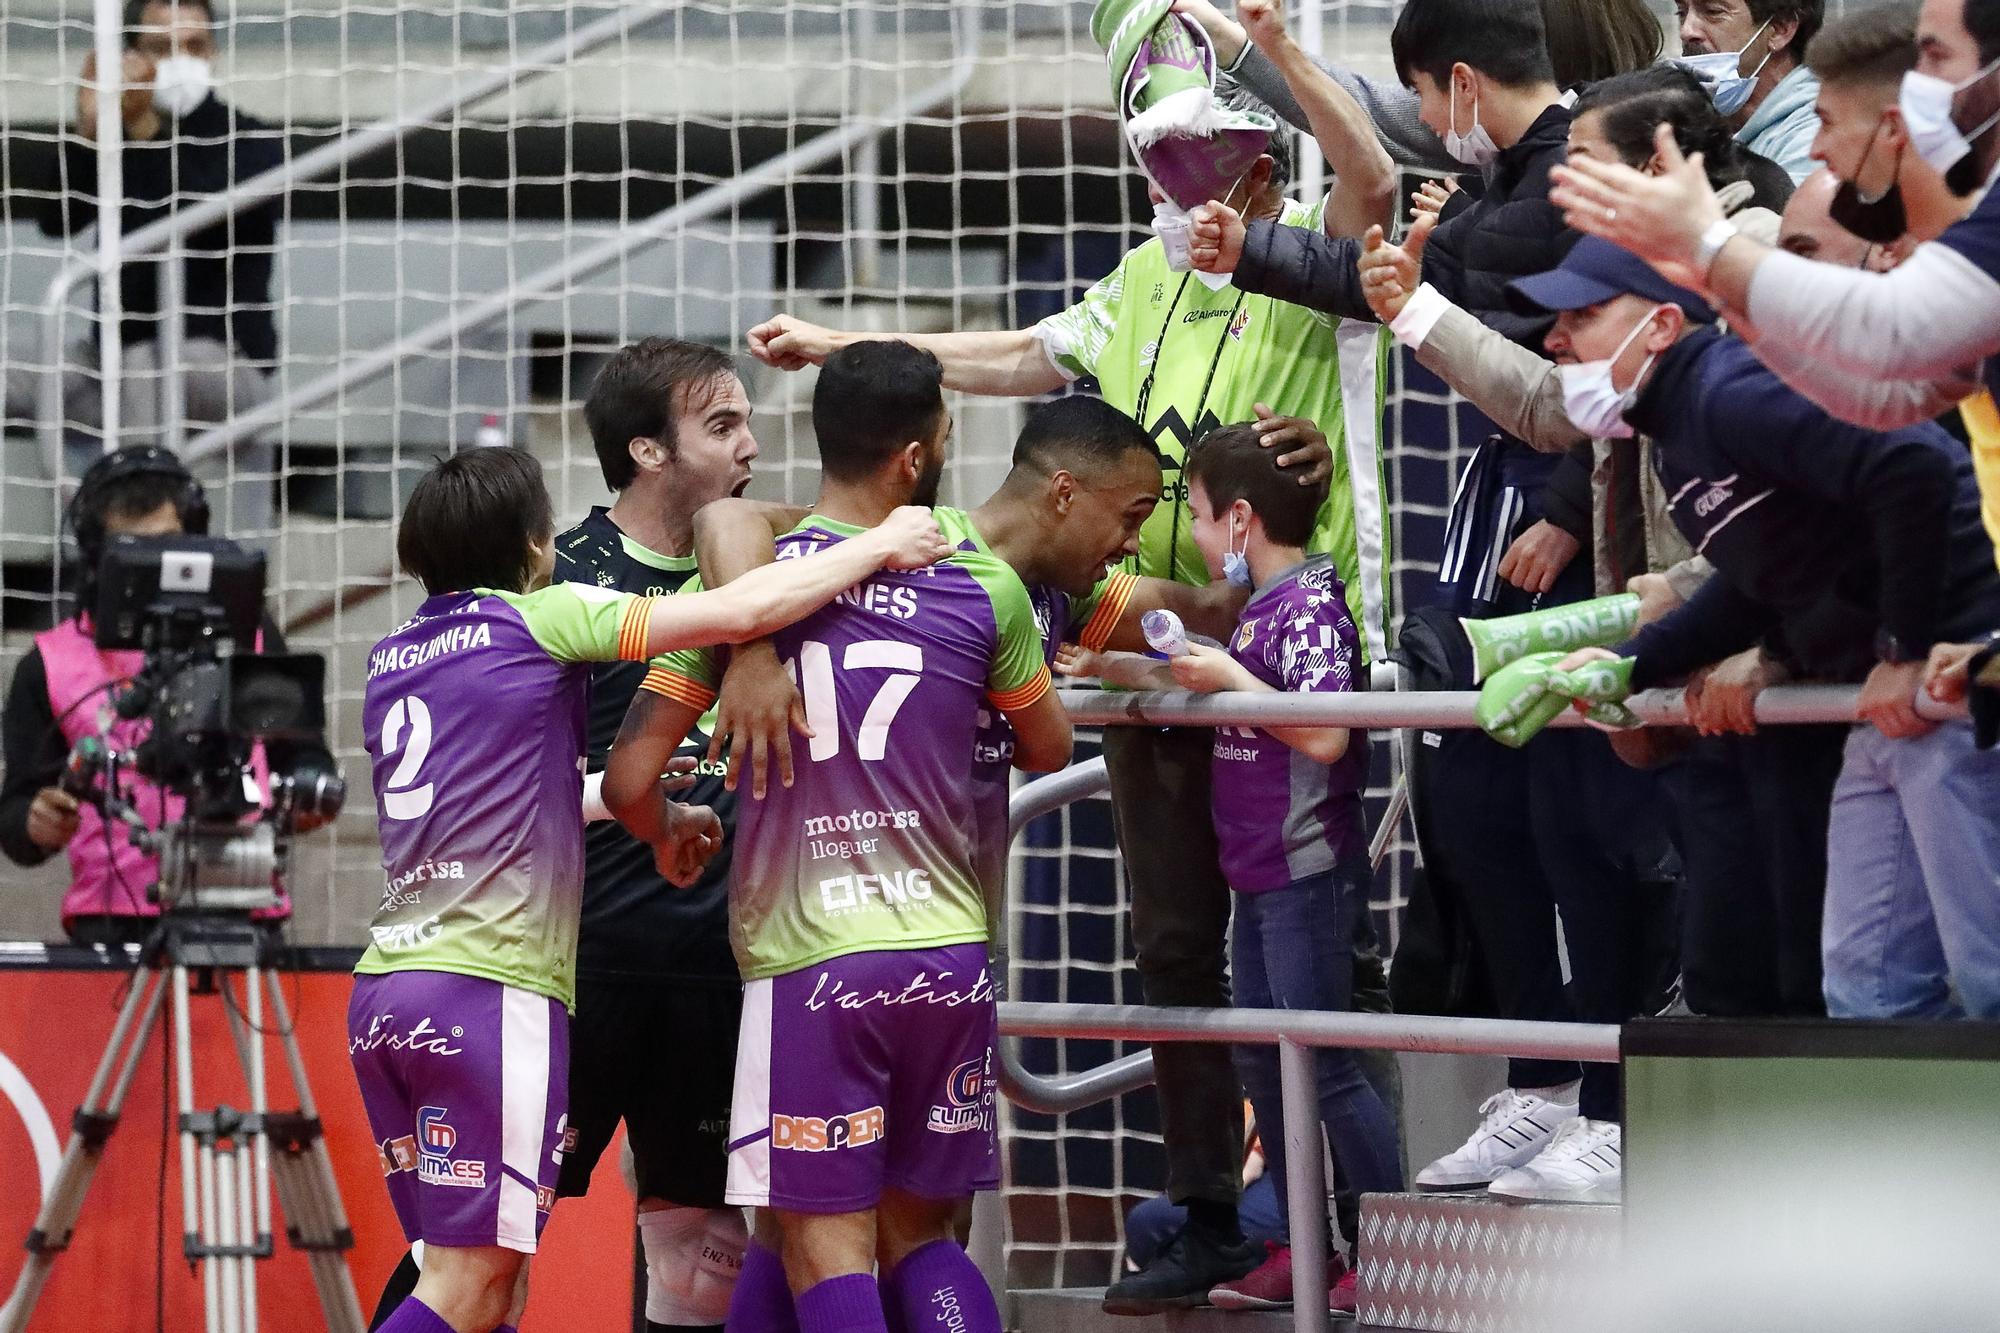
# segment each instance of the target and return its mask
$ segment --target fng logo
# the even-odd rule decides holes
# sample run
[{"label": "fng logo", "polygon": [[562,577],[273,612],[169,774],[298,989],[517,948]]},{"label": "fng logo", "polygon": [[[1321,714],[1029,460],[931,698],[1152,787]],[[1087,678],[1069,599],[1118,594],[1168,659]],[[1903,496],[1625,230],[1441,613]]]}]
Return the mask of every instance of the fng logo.
[{"label": "fng logo", "polygon": [[479,1188],[485,1185],[485,1162],[453,1158],[452,1153],[458,1138],[458,1131],[445,1120],[446,1108],[426,1106],[419,1109],[417,1117],[418,1175],[422,1182],[455,1187]]},{"label": "fng logo", "polygon": [[864,1147],[879,1141],[884,1133],[884,1110],[880,1105],[825,1119],[774,1113],[771,1124],[771,1142],[774,1149],[791,1151],[818,1152]]}]

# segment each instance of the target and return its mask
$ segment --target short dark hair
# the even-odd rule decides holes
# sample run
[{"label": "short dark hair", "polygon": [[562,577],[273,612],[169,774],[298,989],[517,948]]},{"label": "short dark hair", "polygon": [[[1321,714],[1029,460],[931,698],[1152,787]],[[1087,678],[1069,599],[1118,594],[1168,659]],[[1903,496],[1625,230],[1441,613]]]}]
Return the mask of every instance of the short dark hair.
[{"label": "short dark hair", "polygon": [[1121,462],[1128,453],[1141,453],[1157,463],[1161,455],[1153,441],[1132,418],[1100,399],[1078,394],[1040,404],[1030,411],[1013,450],[1012,463],[1015,468],[1030,468],[1047,476],[1064,469],[1081,478],[1096,475]]},{"label": "short dark hair", "polygon": [[1554,83],[1560,88],[1570,89],[1651,65],[1659,58],[1665,39],[1659,19],[1644,0],[1540,0]]},{"label": "short dark hair", "polygon": [[824,360],[814,393],[812,415],[823,472],[838,479],[851,481],[867,478],[909,443],[932,436],[944,411],[941,365],[933,354],[898,339],[855,342],[833,352]]},{"label": "short dark hair", "polygon": [[1216,515],[1242,498],[1262,522],[1271,540],[1282,545],[1303,547],[1310,539],[1329,490],[1325,479],[1313,486],[1300,485],[1298,474],[1278,467],[1278,449],[1264,449],[1251,422],[1223,426],[1203,437],[1187,454],[1185,476],[1190,487],[1199,482]]},{"label": "short dark hair", "polygon": [[1445,87],[1455,64],[1463,63],[1506,87],[1525,87],[1554,80],[1546,32],[1538,0],[1409,0],[1391,31],[1391,52],[1397,73],[1404,85],[1414,87],[1413,74],[1423,72],[1440,88]]},{"label": "short dark hair", "polygon": [[1901,0],[1888,0],[1834,20],[1814,37],[1806,53],[1806,63],[1822,83],[1842,84],[1865,83],[1878,85],[1899,84],[1904,74],[1915,67],[1918,54],[1917,33],[1919,5]]},{"label": "short dark hair", "polygon": [[676,450],[675,434],[681,414],[695,389],[735,372],[731,356],[718,348],[681,339],[655,336],[622,347],[607,359],[594,379],[584,403],[584,415],[607,487],[616,492],[628,488],[636,477],[638,463],[631,457],[630,442],[636,438],[659,440],[671,457]]},{"label": "short dark hair", "polygon": [[214,0],[126,0],[123,13],[124,43],[127,48],[136,47],[141,34],[145,9],[158,2],[173,8],[183,7],[198,8],[204,11],[212,27],[220,21]]},{"label": "short dark hair", "polygon": [[1795,21],[1797,26],[1788,49],[1795,61],[1803,63],[1811,44],[1820,30],[1825,19],[1825,0],[1745,0],[1750,14],[1757,23]]},{"label": "short dark hair", "polygon": [[1964,0],[1963,22],[1969,34],[1974,38],[1980,63],[1987,64],[2000,59],[2000,7],[1989,0]]},{"label": "short dark hair", "polygon": [[397,531],[397,553],[402,568],[420,581],[429,596],[484,587],[508,592],[526,587],[532,570],[531,544],[551,539],[554,530],[553,509],[538,460],[523,450],[505,446],[473,449],[439,459],[413,489]]},{"label": "short dark hair", "polygon": [[1603,80],[1582,91],[1572,109],[1573,119],[1596,112],[1608,142],[1627,165],[1638,166],[1650,160],[1656,150],[1656,129],[1662,122],[1670,125],[1682,154],[1702,153],[1707,177],[1716,190],[1745,179],[1758,188],[1757,204],[1780,210],[1791,192],[1789,175],[1778,186],[1765,179],[1753,155],[1736,140],[1735,133],[1692,73],[1682,66],[1664,63]]}]

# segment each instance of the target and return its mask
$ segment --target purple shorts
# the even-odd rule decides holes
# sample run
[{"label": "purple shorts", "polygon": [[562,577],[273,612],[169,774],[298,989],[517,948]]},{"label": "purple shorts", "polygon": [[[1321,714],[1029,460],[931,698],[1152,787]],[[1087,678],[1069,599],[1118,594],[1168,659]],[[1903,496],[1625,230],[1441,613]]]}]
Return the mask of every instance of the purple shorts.
[{"label": "purple shorts", "polygon": [[726,1198],[729,1203],[824,1215],[875,1208],[886,1186],[935,1200],[959,1199],[999,1184],[993,1069],[997,1014],[983,942],[929,949],[852,954],[747,985],[734,1088]]},{"label": "purple shorts", "polygon": [[438,971],[411,970],[383,975],[357,975],[349,1010],[350,1055],[395,1210],[408,1240],[449,1247],[497,1246],[532,1254],[553,1203],[567,1122],[568,1016],[561,1002],[491,980]]}]

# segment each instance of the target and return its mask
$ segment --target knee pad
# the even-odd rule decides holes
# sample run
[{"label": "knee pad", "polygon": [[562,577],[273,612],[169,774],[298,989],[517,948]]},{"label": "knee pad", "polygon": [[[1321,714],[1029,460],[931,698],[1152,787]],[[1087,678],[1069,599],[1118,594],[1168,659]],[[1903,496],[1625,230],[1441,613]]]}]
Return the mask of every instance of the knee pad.
[{"label": "knee pad", "polygon": [[639,1213],[639,1224],[648,1273],[646,1319],[659,1324],[698,1326],[723,1324],[748,1241],[748,1232],[740,1209],[666,1208]]}]

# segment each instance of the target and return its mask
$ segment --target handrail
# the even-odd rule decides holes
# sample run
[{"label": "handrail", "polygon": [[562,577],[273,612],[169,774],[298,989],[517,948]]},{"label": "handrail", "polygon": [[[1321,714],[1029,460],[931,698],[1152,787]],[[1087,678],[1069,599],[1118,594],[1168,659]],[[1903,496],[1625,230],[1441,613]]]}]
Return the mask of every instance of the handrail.
[{"label": "handrail", "polygon": [[1414,1015],[1255,1009],[1208,1009],[1009,1001],[999,1004],[1000,1030],[1005,1035],[1134,1041],[1274,1044],[1284,1040],[1304,1046],[1391,1050],[1460,1055],[1497,1055],[1550,1060],[1615,1063],[1619,1060],[1619,1028],[1615,1025]]},{"label": "handrail", "polygon": [[[1476,726],[1477,691],[1443,691],[1400,694],[1376,691],[1341,694],[1134,692],[1064,689],[1058,695],[1076,725],[1259,725],[1364,727],[1374,729],[1468,729]],[[1757,697],[1754,716],[1759,725],[1853,723],[1858,716],[1859,687],[1840,685],[1797,685],[1768,688]],[[1682,689],[1639,691],[1625,705],[1647,725],[1691,726]],[[1939,704],[1919,689],[1915,697],[1916,712],[1932,721],[1966,717],[1965,707]],[[1580,714],[1567,709],[1549,725],[1564,727],[1591,725]]]},{"label": "handrail", "polygon": [[385,375],[408,358],[507,315],[510,311],[614,264],[625,255],[688,224],[725,211],[798,172],[808,170],[953,97],[969,83],[978,59],[980,15],[977,0],[953,0],[954,57],[946,75],[877,115],[858,117],[689,200],[656,214],[559,263],[331,371],[239,417],[203,432],[191,442],[183,456],[191,462],[212,455],[285,419],[290,413],[316,406],[349,389]]},{"label": "handrail", "polygon": [[[156,251],[392,142],[452,111],[507,89],[526,74],[543,72],[535,67],[563,65],[672,12],[664,0],[629,0],[614,13],[533,49],[521,58],[440,95],[410,111],[380,121],[329,142],[222,192],[157,220],[123,238],[119,251],[119,265]],[[59,270],[46,289],[41,312],[43,365],[59,369],[62,365],[60,323],[70,293],[79,282],[98,273],[99,260],[78,258]],[[45,376],[39,403],[41,447],[51,478],[62,478],[62,399],[59,373]]]}]

